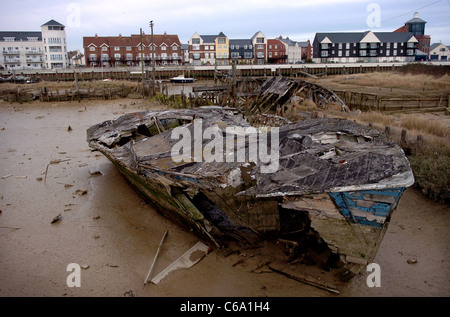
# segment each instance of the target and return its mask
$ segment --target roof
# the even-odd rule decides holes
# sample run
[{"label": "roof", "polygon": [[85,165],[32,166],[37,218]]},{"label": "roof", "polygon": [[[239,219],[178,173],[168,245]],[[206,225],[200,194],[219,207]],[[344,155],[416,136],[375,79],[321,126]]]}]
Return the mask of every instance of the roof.
[{"label": "roof", "polygon": [[53,20],[51,20],[41,26],[64,26],[64,25],[52,19]]},{"label": "roof", "polygon": [[442,46],[446,47],[444,44],[440,43],[432,43],[434,44],[430,45],[430,51],[431,51],[442,45]]},{"label": "roof", "polygon": [[[92,44],[98,47],[104,44],[111,46],[137,46],[141,43],[140,34],[133,34],[130,36],[108,36],[104,37],[100,36],[87,37],[83,37],[83,46],[86,47]],[[153,35],[153,38],[155,45],[160,46],[164,43],[169,46],[174,44],[181,45],[179,39],[177,35],[169,35],[166,34],[162,35]],[[151,35],[147,35],[145,34],[142,41],[145,46],[149,46],[152,42]]]},{"label": "roof", "polygon": [[[316,40],[320,43],[327,37],[332,43],[359,43],[363,38],[367,36],[370,31],[365,32],[353,32],[321,33],[316,33]],[[414,35],[410,32],[372,32],[381,42],[406,42],[410,40]]]},{"label": "roof", "polygon": [[216,38],[219,36],[217,35],[199,35],[203,40],[204,43],[214,43]]},{"label": "roof", "polygon": [[230,45],[251,45],[253,44],[251,39],[230,39],[229,42]]},{"label": "roof", "polygon": [[28,41],[28,37],[38,38],[38,41],[42,41],[42,32],[38,31],[35,32],[31,31],[0,31],[0,41],[4,41],[5,36],[6,37],[11,38],[15,38],[15,41]]}]

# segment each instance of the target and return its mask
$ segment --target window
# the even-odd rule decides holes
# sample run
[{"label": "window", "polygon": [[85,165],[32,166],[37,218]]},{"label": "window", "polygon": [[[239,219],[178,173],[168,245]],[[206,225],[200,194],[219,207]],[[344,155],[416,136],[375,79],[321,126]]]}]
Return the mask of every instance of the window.
[{"label": "window", "polygon": [[366,51],[362,50],[364,51],[360,51],[360,56],[364,57],[368,55],[367,54]]},{"label": "window", "polygon": [[210,50],[214,50],[214,46],[212,44],[209,48]]},{"label": "window", "polygon": [[346,51],[346,57],[349,57],[350,53],[349,51]]},{"label": "window", "polygon": [[340,49],[338,52],[338,56],[341,57],[342,57],[342,52]]},{"label": "window", "polygon": [[416,43],[410,42],[408,43],[407,44],[407,48],[414,48],[414,44]]},{"label": "window", "polygon": [[321,57],[328,57],[328,51],[321,51]]},{"label": "window", "polygon": [[346,43],[346,49],[349,50],[350,48],[350,43]]},{"label": "window", "polygon": [[114,58],[117,60],[121,58],[121,54],[114,54]]},{"label": "window", "polygon": [[342,43],[339,43],[338,46],[339,50],[343,49],[342,48]]},{"label": "window", "polygon": [[97,49],[93,46],[92,46],[88,49],[91,51],[95,51]]},{"label": "window", "polygon": [[193,55],[193,59],[200,59],[200,53],[194,53]]},{"label": "window", "polygon": [[97,59],[96,54],[90,54],[89,56],[89,60],[92,61],[96,61]]},{"label": "window", "polygon": [[120,49],[120,47],[114,47],[115,52],[116,51],[119,51]]},{"label": "window", "polygon": [[321,44],[321,49],[328,49],[329,48],[329,44]]},{"label": "window", "polygon": [[105,46],[103,46],[102,49],[102,51],[106,51],[109,49]]},{"label": "window", "polygon": [[200,46],[198,45],[193,45],[192,48],[192,50],[200,50]]},{"label": "window", "polygon": [[237,52],[232,52],[231,54],[231,58],[239,58],[239,53]]},{"label": "window", "polygon": [[264,58],[264,53],[262,52],[257,52],[257,58]]},{"label": "window", "polygon": [[173,45],[172,48],[172,50],[176,50],[179,48],[175,45]]},{"label": "window", "polygon": [[370,52],[370,56],[373,57],[377,56],[377,51],[375,50],[371,50]]},{"label": "window", "polygon": [[162,46],[161,49],[162,50],[164,51],[168,49],[167,48],[166,46]]},{"label": "window", "polygon": [[272,45],[269,45],[269,49],[272,49]]},{"label": "window", "polygon": [[397,50],[394,49],[393,52],[393,56],[397,56]]},{"label": "window", "polygon": [[389,49],[390,49],[391,43],[386,43],[386,48]]},{"label": "window", "polygon": [[370,46],[371,49],[376,49],[378,46],[378,44],[376,43],[371,43]]},{"label": "window", "polygon": [[264,43],[264,38],[263,37],[259,37],[256,39],[256,43]]},{"label": "window", "polygon": [[244,52],[244,58],[253,58],[253,53],[251,52]]},{"label": "window", "polygon": [[127,47],[126,48],[127,51],[131,51],[132,49],[133,48],[129,46]]},{"label": "window", "polygon": [[193,46],[195,44],[200,44],[200,38],[193,38],[192,41]]},{"label": "window", "polygon": [[224,38],[218,38],[218,44],[226,44],[226,39]]},{"label": "window", "polygon": [[360,49],[367,49],[367,43],[360,43]]},{"label": "window", "polygon": [[231,44],[230,49],[234,49],[234,45],[232,45]]},{"label": "window", "polygon": [[397,47],[397,43],[394,43],[393,46],[394,49],[398,48]]},{"label": "window", "polygon": [[126,55],[126,59],[129,60],[133,60],[133,55],[129,53],[127,54]]},{"label": "window", "polygon": [[257,49],[264,49],[264,45],[257,45]]},{"label": "window", "polygon": [[236,49],[239,49],[241,47],[238,45],[236,45]]},{"label": "window", "polygon": [[412,49],[408,49],[407,51],[407,55],[410,55],[408,56],[414,55],[414,50]]}]

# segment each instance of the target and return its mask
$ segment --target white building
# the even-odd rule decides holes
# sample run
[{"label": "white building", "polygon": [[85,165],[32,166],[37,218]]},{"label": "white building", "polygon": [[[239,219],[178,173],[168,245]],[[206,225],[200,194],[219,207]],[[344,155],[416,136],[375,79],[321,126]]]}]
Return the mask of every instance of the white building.
[{"label": "white building", "polygon": [[60,68],[67,68],[69,64],[67,48],[65,26],[54,20],[49,21],[41,26],[42,32],[43,45],[45,68],[51,69]]},{"label": "white building", "polygon": [[433,61],[450,61],[450,47],[443,45],[445,44],[439,43],[435,43],[430,46],[430,60]]},{"label": "white building", "polygon": [[41,32],[35,31],[26,32],[10,31],[0,31],[0,65],[3,69],[8,70],[41,69],[65,68],[69,65],[68,60],[65,27],[61,24],[52,20],[41,26]]}]

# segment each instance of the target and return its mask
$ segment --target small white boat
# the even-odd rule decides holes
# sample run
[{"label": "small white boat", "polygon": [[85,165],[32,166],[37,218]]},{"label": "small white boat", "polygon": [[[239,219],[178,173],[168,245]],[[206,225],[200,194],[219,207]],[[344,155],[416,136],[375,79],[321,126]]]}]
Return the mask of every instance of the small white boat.
[{"label": "small white boat", "polygon": [[187,78],[183,75],[181,75],[174,77],[170,78],[170,81],[174,83],[192,83],[194,82],[194,78]]}]

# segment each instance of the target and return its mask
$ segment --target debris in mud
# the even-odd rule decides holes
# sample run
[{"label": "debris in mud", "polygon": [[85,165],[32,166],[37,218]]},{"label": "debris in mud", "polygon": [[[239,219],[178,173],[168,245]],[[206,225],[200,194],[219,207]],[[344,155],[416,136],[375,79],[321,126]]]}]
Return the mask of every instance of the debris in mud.
[{"label": "debris in mud", "polygon": [[13,174],[9,174],[1,177],[3,178],[1,179],[5,179],[13,176]]},{"label": "debris in mud", "polygon": [[56,160],[51,160],[49,164],[47,165],[45,173],[44,182],[46,182],[46,180],[48,173],[48,169],[50,165],[53,165],[58,164],[62,162],[70,161],[72,159],[54,159]]},{"label": "debris in mud", "polygon": [[51,224],[55,223],[61,220],[62,216],[62,214],[60,214],[58,215],[52,219]]},{"label": "debris in mud", "polygon": [[80,196],[86,195],[88,192],[88,190],[84,189],[79,189],[77,190],[76,190],[74,194],[78,194]]},{"label": "debris in mud", "polygon": [[278,265],[270,264],[269,268],[275,272],[282,274],[288,277],[298,281],[318,288],[323,289],[335,294],[340,294],[340,291],[333,285],[326,283],[315,278],[295,271],[290,268],[284,268]]},{"label": "debris in mud", "polygon": [[100,176],[104,174],[98,169],[90,169],[89,172],[91,176]]},{"label": "debris in mud", "polygon": [[69,125],[67,128],[68,133],[69,132],[73,130],[71,126]]},{"label": "debris in mud", "polygon": [[410,264],[416,264],[417,263],[417,259],[413,258],[411,258],[407,260],[407,263]]},{"label": "debris in mud", "polygon": [[122,295],[125,297],[134,297],[133,291],[131,290],[127,291]]},{"label": "debris in mud", "polygon": [[86,264],[84,264],[80,265],[81,268],[85,270],[89,268],[90,268],[90,266]]},{"label": "debris in mud", "polygon": [[209,247],[201,242],[197,242],[194,246],[173,262],[165,269],[152,279],[151,280],[152,283],[157,284],[163,279],[171,273],[179,269],[185,268],[189,268],[196,264],[207,255],[210,250]]}]

